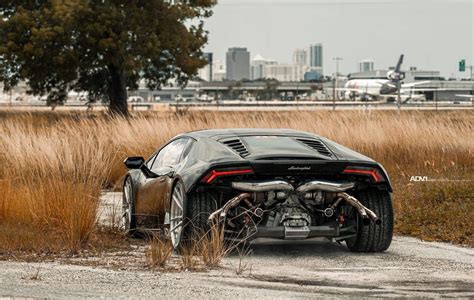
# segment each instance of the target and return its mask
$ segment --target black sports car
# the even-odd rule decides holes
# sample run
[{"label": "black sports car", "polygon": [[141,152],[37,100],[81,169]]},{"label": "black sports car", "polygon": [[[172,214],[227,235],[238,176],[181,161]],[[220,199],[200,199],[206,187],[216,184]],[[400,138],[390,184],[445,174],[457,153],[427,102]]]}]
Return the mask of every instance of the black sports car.
[{"label": "black sports car", "polygon": [[195,230],[208,230],[213,223],[224,225],[226,240],[245,241],[261,237],[296,240],[317,237],[325,237],[338,241],[345,241],[350,250],[360,252],[378,252],[386,250],[391,243],[393,230],[393,213],[391,199],[392,187],[387,174],[380,164],[367,157],[320,136],[305,132],[285,129],[223,129],[196,131],[182,134],[172,139],[145,161],[142,157],[129,157],[124,162],[129,170],[124,182],[123,211],[124,228],[131,233],[139,229],[165,229],[175,248],[194,234]]}]

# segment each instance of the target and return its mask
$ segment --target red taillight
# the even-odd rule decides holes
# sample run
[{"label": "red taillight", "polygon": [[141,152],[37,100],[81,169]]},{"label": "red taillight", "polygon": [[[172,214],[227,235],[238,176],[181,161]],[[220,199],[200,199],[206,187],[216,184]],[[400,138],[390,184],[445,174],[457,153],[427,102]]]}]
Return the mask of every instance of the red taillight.
[{"label": "red taillight", "polygon": [[249,169],[245,169],[225,170],[213,170],[206,175],[202,180],[203,183],[209,184],[213,182],[216,178],[223,176],[242,175],[254,173],[252,169],[248,168]]},{"label": "red taillight", "polygon": [[376,182],[380,182],[385,181],[383,177],[380,173],[378,169],[370,168],[349,167],[348,167],[343,171],[343,173],[348,174],[362,175],[366,175],[371,176],[375,183]]}]

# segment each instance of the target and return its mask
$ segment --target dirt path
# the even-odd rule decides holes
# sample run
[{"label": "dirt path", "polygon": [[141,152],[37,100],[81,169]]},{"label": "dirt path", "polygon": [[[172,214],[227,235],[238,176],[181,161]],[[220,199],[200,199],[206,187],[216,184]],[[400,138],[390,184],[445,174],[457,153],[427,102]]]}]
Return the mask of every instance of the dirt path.
[{"label": "dirt path", "polygon": [[145,265],[143,250],[139,245],[130,253],[109,253],[100,258],[78,259],[69,261],[40,263],[0,262],[0,296],[27,297],[66,297],[70,298],[93,297],[174,297],[223,298],[298,298],[331,297],[394,297],[474,297],[474,249],[454,246],[449,244],[424,242],[409,237],[396,237],[388,252],[380,254],[356,254],[349,252],[345,246],[325,241],[279,242],[260,240],[253,245],[251,254],[241,261],[247,268],[243,274],[237,276],[236,271],[240,260],[238,256],[225,257],[222,268],[200,273],[185,272],[173,273],[162,273],[148,269]]},{"label": "dirt path", "polygon": [[[438,296],[461,297],[474,297],[474,250],[440,243],[429,243],[406,237],[396,237],[390,250],[384,254],[366,255],[349,253],[344,246],[320,241],[294,244],[284,243],[270,244],[266,241],[261,241],[253,246],[253,253],[242,261],[248,266],[243,275],[235,275],[239,260],[238,256],[226,258],[221,269],[198,273],[185,272],[177,273],[162,273],[149,270],[137,263],[120,269],[104,266],[98,267],[64,264],[56,262],[40,263],[0,262],[0,296],[31,297],[156,297],[204,297],[218,298],[222,297],[297,298],[311,298],[317,296],[379,297],[386,296],[434,297]],[[130,254],[131,260],[140,261],[137,255],[144,252]]]}]

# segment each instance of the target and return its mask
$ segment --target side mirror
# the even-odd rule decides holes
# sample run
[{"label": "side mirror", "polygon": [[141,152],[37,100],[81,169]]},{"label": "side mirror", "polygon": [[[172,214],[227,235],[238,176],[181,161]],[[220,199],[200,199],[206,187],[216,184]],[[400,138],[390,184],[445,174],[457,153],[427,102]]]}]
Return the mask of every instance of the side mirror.
[{"label": "side mirror", "polygon": [[125,166],[129,169],[138,169],[143,165],[145,161],[143,157],[129,157],[124,160],[124,162]]}]

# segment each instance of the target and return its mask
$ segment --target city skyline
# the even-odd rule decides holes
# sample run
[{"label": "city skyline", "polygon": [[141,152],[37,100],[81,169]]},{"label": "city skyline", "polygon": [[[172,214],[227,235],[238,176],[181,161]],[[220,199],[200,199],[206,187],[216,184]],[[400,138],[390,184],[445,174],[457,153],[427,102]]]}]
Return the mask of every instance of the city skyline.
[{"label": "city skyline", "polygon": [[[264,78],[272,78],[281,81],[301,81],[310,78],[319,78],[324,75],[322,63],[323,53],[323,45],[319,43],[309,45],[308,50],[304,49],[295,49],[293,53],[293,61],[291,64],[285,63],[280,63],[274,60],[265,58],[262,55],[258,54],[252,58],[247,48],[243,47],[232,47],[227,49],[225,63],[225,75],[221,76],[224,64],[220,60],[212,61],[213,53],[204,53],[204,57],[211,57],[207,61],[211,63],[199,70],[198,75],[202,80],[209,81],[214,77],[217,80],[241,80],[245,79],[250,80],[256,80]],[[217,71],[215,75],[211,74],[214,67]],[[212,66],[217,63],[219,66]]]},{"label": "city skyline", "polygon": [[[460,59],[466,59],[469,64],[473,64],[473,19],[474,8],[471,1],[464,0],[444,1],[434,0],[401,1],[317,0],[300,0],[296,1],[272,0],[249,1],[221,0],[214,10],[214,14],[206,23],[206,28],[209,32],[209,42],[204,51],[214,53],[216,59],[225,60],[224,56],[227,48],[236,46],[249,48],[252,57],[258,54],[274,59],[283,64],[293,64],[293,51],[315,43],[322,43],[324,47],[323,67],[325,76],[335,72],[335,64],[332,57],[342,57],[339,66],[340,73],[356,72],[358,62],[368,57],[375,59],[377,69],[385,69],[394,65],[399,55],[403,53],[406,59],[404,66],[407,70],[413,66],[426,70],[438,70],[446,77],[467,77],[469,72],[461,73],[457,72],[457,64]],[[245,14],[245,22],[241,21]]]},{"label": "city skyline", "polygon": [[[283,66],[302,67],[307,67],[307,69],[302,69],[302,76],[307,72],[315,71],[324,76],[331,76],[335,74],[325,74],[321,62],[324,45],[321,43],[315,43],[306,48],[298,48],[293,50],[293,59],[291,63],[283,63],[259,54],[254,55],[250,50],[245,47],[229,47],[226,53],[226,59],[223,61],[220,60],[212,61],[213,53],[205,52],[204,57],[211,65],[207,65],[199,70],[199,76],[204,80],[209,81],[208,78],[212,78],[212,66],[214,63],[221,64],[224,66],[229,65],[229,53],[231,53],[235,50],[244,50],[249,53],[248,57],[250,68],[250,73],[248,79],[253,80],[266,77],[265,76],[264,68],[271,65]],[[367,58],[358,60],[356,68],[345,75],[352,73],[371,71],[375,69],[375,61],[370,58]],[[201,75],[205,73],[210,73],[211,75],[206,74],[206,78]],[[225,77],[218,80],[226,79],[227,75],[228,76],[227,71]],[[207,57],[210,56],[210,61]]]}]

